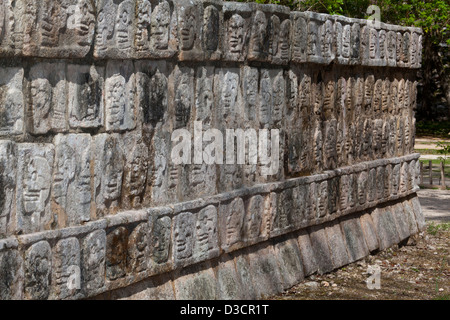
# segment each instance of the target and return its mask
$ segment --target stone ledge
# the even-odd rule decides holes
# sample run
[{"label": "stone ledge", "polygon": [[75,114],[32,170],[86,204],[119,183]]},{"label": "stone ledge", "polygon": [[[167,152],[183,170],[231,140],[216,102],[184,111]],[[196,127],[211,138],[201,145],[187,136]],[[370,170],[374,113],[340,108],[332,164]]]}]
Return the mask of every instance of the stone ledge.
[{"label": "stone ledge", "polygon": [[[294,231],[284,236],[272,239],[199,264],[185,268],[182,272],[176,271],[160,276],[155,276],[125,288],[119,288],[94,297],[94,299],[205,299],[209,300],[214,299],[263,299],[268,296],[278,294],[300,282],[306,277],[316,273],[327,273],[363,258],[373,251],[386,249],[398,243],[398,230],[395,223],[389,224],[382,222],[389,218],[390,211],[393,207],[404,208],[411,205],[411,201],[416,201],[417,197],[413,196],[402,200],[388,204],[384,207],[361,212],[327,223],[310,228]],[[418,233],[418,222],[414,220],[414,226],[408,230],[407,237]],[[405,220],[409,220],[407,211],[403,210],[400,217]]]}]

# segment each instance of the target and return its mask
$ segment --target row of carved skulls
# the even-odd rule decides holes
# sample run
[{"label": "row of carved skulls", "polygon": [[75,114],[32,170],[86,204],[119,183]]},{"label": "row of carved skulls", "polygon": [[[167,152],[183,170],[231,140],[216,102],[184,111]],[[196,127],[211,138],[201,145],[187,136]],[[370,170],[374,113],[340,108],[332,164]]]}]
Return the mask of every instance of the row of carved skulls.
[{"label": "row of carved skulls", "polygon": [[[232,250],[266,240],[271,237],[319,222],[328,215],[333,214],[338,210],[352,212],[368,203],[387,200],[390,196],[404,196],[417,186],[417,160],[413,160],[343,175],[333,179],[309,183],[263,195],[259,194],[244,198],[238,197],[224,202],[218,206],[211,205],[174,215],[154,214],[145,222],[114,227],[108,230],[97,230],[85,235],[72,234],[67,238],[54,242],[42,240],[25,247],[25,252],[21,256],[16,249],[0,252],[0,265],[3,270],[10,270],[9,277],[3,280],[9,285],[1,287],[0,298],[5,299],[17,299],[80,298],[97,294],[104,290],[106,281],[114,281],[130,275],[137,275],[143,272],[166,272],[174,268],[204,261],[219,256],[219,246],[226,250]],[[405,214],[412,210],[411,205],[416,210],[417,202],[402,204]]]},{"label": "row of carved skulls", "polygon": [[36,0],[6,0],[0,6],[0,41],[2,47],[21,52],[25,55],[55,56],[66,50],[73,50],[72,56],[84,57],[94,43],[94,56],[100,58],[111,57],[122,58],[143,57],[170,57],[177,51],[183,52],[192,51],[201,55],[182,55],[183,59],[220,58],[223,52],[223,59],[235,61],[250,60],[271,61],[277,64],[285,64],[290,60],[292,43],[292,60],[299,62],[323,62],[328,63],[336,57],[345,59],[360,58],[363,64],[370,60],[392,60],[399,66],[419,67],[421,35],[415,30],[403,30],[377,29],[364,25],[364,21],[335,21],[335,17],[321,15],[317,16],[306,13],[293,13],[292,18],[280,8],[279,12],[273,12],[273,8],[255,4],[249,13],[247,4],[233,4],[228,7],[226,3],[206,4],[190,0],[180,1],[162,1],[155,4],[147,0],[105,0],[101,1],[87,0],[42,1],[40,6]]}]

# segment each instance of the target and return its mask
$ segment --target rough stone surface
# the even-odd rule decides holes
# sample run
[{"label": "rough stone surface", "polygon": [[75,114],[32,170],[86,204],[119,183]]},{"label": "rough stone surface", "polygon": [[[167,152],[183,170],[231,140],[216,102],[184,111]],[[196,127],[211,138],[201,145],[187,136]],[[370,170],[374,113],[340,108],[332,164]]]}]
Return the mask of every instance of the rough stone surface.
[{"label": "rough stone surface", "polygon": [[[297,12],[283,6],[213,0],[67,0],[63,1],[11,0],[0,2],[0,297],[4,299],[142,299],[153,298],[255,299],[284,289],[315,272],[324,273],[367,255],[371,251],[391,246],[426,227],[417,198],[419,155],[413,153],[417,83],[415,70],[421,66],[422,30],[382,24],[376,29],[368,21],[308,12]],[[181,131],[183,144],[173,136]]]}]

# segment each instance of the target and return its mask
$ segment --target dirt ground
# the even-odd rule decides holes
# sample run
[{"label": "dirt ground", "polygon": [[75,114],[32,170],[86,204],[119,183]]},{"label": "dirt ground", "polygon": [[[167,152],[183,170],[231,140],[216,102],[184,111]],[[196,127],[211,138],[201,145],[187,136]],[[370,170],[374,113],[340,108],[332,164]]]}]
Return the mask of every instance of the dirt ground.
[{"label": "dirt ground", "polygon": [[[324,275],[313,275],[307,278],[300,284],[277,296],[270,298],[272,300],[425,300],[450,300],[450,191],[442,192],[438,194],[434,193],[435,190],[420,190],[419,196],[427,223],[427,227],[425,231],[409,239],[407,243],[374,254],[364,259]],[[368,278],[374,279],[373,273],[368,267],[380,266],[379,287],[370,289],[367,283]],[[372,280],[370,284],[374,287],[376,283]]]},{"label": "dirt ground", "polygon": [[[437,224],[433,222],[428,222],[427,230],[409,240],[406,245],[389,249],[370,256],[362,260],[325,275],[314,275],[307,278],[303,282],[280,295],[270,298],[274,300],[417,300],[450,300],[450,224]],[[376,265],[380,266],[379,288],[369,289],[367,282],[372,273],[368,273],[368,267]],[[373,288],[376,283],[373,279],[371,283]]]}]

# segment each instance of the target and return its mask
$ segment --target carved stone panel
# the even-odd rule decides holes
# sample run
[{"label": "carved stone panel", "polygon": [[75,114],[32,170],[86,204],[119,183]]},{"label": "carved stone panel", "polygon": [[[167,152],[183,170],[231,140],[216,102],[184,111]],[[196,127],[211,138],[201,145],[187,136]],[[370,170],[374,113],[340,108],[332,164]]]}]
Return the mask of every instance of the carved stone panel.
[{"label": "carved stone panel", "polygon": [[17,161],[17,176],[16,199],[16,220],[15,222],[16,232],[28,233],[41,231],[50,229],[52,223],[55,222],[50,206],[50,192],[51,186],[54,154],[55,154],[53,145],[47,144],[26,144],[18,144]]},{"label": "carved stone panel", "polygon": [[22,255],[17,250],[10,249],[0,252],[0,300],[4,301],[7,300],[21,300],[23,297],[24,271],[24,267]]},{"label": "carved stone panel", "polygon": [[[94,50],[94,56],[97,58],[114,58],[116,59],[133,57],[134,52],[135,30],[137,26],[136,13],[136,9],[142,9],[137,7],[134,0],[123,0],[117,1],[109,0],[105,0],[97,4],[97,17],[96,36]],[[139,32],[142,32],[142,25],[140,25],[141,29]]]},{"label": "carved stone panel", "polygon": [[245,214],[245,210],[244,203],[242,198],[237,198],[225,204],[224,204],[219,207],[219,218],[220,220],[219,225],[221,237],[221,244],[223,249],[227,249],[238,243],[242,241],[242,231],[244,222]]},{"label": "carved stone panel", "polygon": [[124,227],[118,227],[109,233],[106,238],[106,255],[105,259],[106,265],[106,275],[109,280],[115,280],[125,276],[126,274],[126,270],[128,247],[128,241],[129,235],[128,230]]},{"label": "carved stone panel", "polygon": [[46,0],[41,2],[37,8],[38,22],[37,37],[29,41],[37,43],[38,52],[25,52],[36,54],[42,57],[76,57],[81,58],[87,55],[90,50],[94,38],[95,20],[95,14],[94,1],[90,0],[69,0],[61,2],[57,2],[50,0]]},{"label": "carved stone panel", "polygon": [[269,42],[269,37],[268,30],[269,22],[264,12],[260,10],[256,10],[253,16],[252,20],[251,33],[249,43],[248,56],[248,60],[264,61],[268,58]]},{"label": "carved stone panel", "polygon": [[104,74],[104,68],[100,67],[84,65],[78,65],[70,64],[67,68],[69,124],[71,128],[80,128],[84,129],[97,128],[103,126],[104,101],[103,100]]},{"label": "carved stone panel", "polygon": [[[173,56],[177,52],[178,46],[177,26],[176,21],[176,15],[173,3],[172,1],[168,1],[162,0],[152,8],[150,20],[150,56],[157,58],[168,58]],[[145,55],[145,51],[141,54]]]},{"label": "carved stone panel", "polygon": [[24,123],[24,107],[25,101],[23,91],[23,84],[24,70],[20,68],[1,68],[0,71],[0,136],[18,135],[23,133]]},{"label": "carved stone panel", "polygon": [[265,200],[263,196],[259,195],[255,195],[249,199],[246,205],[246,214],[244,224],[243,237],[249,242],[257,240],[262,234],[263,222],[265,206]]},{"label": "carved stone panel", "polygon": [[16,144],[10,141],[0,141],[0,238],[6,237],[10,232],[11,225],[16,205],[15,201],[16,179],[16,160]]},{"label": "carved stone panel", "polygon": [[45,134],[50,131],[57,132],[63,132],[67,130],[66,115],[66,109],[67,105],[66,96],[66,90],[65,63],[45,63],[35,64],[31,69],[29,75],[29,88],[30,104],[28,112],[30,132],[34,134]]},{"label": "carved stone panel", "polygon": [[144,198],[145,188],[147,184],[147,176],[149,164],[149,147],[144,143],[142,138],[133,134],[127,137],[123,137],[124,143],[122,149],[124,150],[125,158],[125,162],[123,180],[122,207],[127,208],[136,208],[140,206]]},{"label": "carved stone panel", "polygon": [[80,261],[81,257],[79,240],[75,238],[67,238],[59,241],[53,249],[53,260],[52,265],[53,269],[52,276],[52,294],[59,299],[64,299],[74,297],[79,291],[81,282],[80,275],[81,268]]},{"label": "carved stone panel", "polygon": [[98,230],[89,234],[83,239],[81,249],[81,260],[82,282],[82,288],[85,294],[90,295],[94,294],[104,287],[105,281],[105,266],[106,244],[106,234],[104,230]]},{"label": "carved stone panel", "polygon": [[201,42],[203,29],[201,20],[203,15],[202,10],[203,9],[200,3],[190,0],[182,0],[176,2],[176,7],[178,23],[177,27],[179,43],[179,58],[181,61],[186,60],[195,60],[200,61],[204,59]]},{"label": "carved stone panel", "polygon": [[113,135],[102,134],[95,136],[93,143],[94,161],[95,165],[94,170],[94,196],[97,209],[97,216],[103,216],[109,212],[117,210],[122,192],[122,184],[124,165],[124,156],[122,148],[120,147],[118,135]]},{"label": "carved stone panel", "polygon": [[240,105],[238,103],[241,93],[239,89],[239,70],[234,68],[228,69],[216,69],[214,84],[215,106],[216,109],[215,116],[218,126],[222,127],[234,124],[239,113],[239,109]]},{"label": "carved stone panel", "polygon": [[45,241],[40,241],[29,248],[25,254],[25,285],[24,283],[25,298],[32,300],[45,300],[49,297],[50,291],[50,281],[52,270],[52,252],[49,243]]},{"label": "carved stone panel", "polygon": [[168,216],[155,216],[157,215],[151,217],[150,224],[151,235],[150,236],[150,257],[152,263],[158,265],[162,265],[168,262],[171,245],[172,219]]},{"label": "carved stone panel", "polygon": [[197,220],[195,226],[195,236],[194,257],[196,261],[200,261],[212,258],[219,255],[218,232],[218,225],[217,210],[215,206],[211,205],[197,212]]},{"label": "carved stone panel", "polygon": [[174,72],[174,80],[173,96],[169,99],[173,101],[172,112],[174,116],[173,118],[174,120],[173,125],[174,129],[186,128],[190,122],[193,111],[194,101],[194,76],[195,72],[194,69],[187,67],[183,67],[179,68],[177,67]]},{"label": "carved stone panel", "polygon": [[141,223],[132,231],[129,237],[128,242],[127,262],[127,266],[128,272],[133,273],[139,273],[147,270],[149,263],[150,248],[150,244],[149,223]]},{"label": "carved stone panel", "polygon": [[224,24],[225,28],[224,47],[224,59],[230,61],[243,61],[247,54],[247,50],[250,33],[251,17],[252,9],[248,4],[232,3],[228,3],[224,2]]},{"label": "carved stone panel", "polygon": [[206,59],[214,60],[218,60],[222,57],[223,51],[223,33],[221,32],[224,23],[222,5],[220,2],[214,2],[213,0],[211,5],[206,1],[204,3],[202,31],[202,41],[204,54]]},{"label": "carved stone panel", "polygon": [[136,82],[133,64],[131,61],[126,61],[120,62],[110,61],[107,65],[104,91],[105,121],[105,127],[108,132],[116,132],[135,129],[136,125]]},{"label": "carved stone panel", "polygon": [[299,12],[291,12],[291,19],[293,20],[292,24],[292,31],[293,37],[291,49],[291,55],[292,61],[297,63],[306,62],[307,56],[307,17],[303,13]]},{"label": "carved stone panel", "polygon": [[257,118],[257,113],[259,102],[258,90],[259,76],[259,69],[246,66],[243,68],[242,85],[242,92],[244,104],[245,114],[245,120],[254,123]]},{"label": "carved stone panel", "polygon": [[195,217],[192,213],[188,212],[183,212],[174,218],[173,238],[174,246],[173,250],[173,254],[175,265],[182,265],[185,261],[189,261],[192,257],[194,252],[194,248],[196,232],[196,226]]},{"label": "carved stone panel", "polygon": [[91,138],[89,134],[70,134],[68,135],[57,135],[54,140],[55,148],[55,158],[52,183],[52,210],[58,213],[59,219],[59,223],[64,226],[72,226],[84,223],[90,220],[91,204],[92,197],[91,192]]}]

